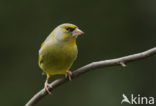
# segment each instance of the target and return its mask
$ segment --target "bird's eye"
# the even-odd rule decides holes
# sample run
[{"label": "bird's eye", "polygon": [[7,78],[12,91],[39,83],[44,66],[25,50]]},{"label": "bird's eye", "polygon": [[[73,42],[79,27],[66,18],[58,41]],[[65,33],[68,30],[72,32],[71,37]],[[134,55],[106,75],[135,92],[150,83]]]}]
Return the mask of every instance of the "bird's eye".
[{"label": "bird's eye", "polygon": [[71,32],[76,28],[66,27],[65,27],[66,30],[70,32]]}]

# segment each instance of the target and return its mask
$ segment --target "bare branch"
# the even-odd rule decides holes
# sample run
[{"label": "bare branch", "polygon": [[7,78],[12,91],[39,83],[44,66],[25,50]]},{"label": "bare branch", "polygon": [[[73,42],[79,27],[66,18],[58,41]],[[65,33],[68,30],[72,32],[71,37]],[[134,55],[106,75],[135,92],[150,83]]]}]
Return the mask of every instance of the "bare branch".
[{"label": "bare branch", "polygon": [[[78,69],[74,71],[73,72],[71,78],[73,79],[84,73],[95,69],[102,68],[110,66],[114,66],[121,65],[122,67],[126,67],[126,63],[130,62],[135,61],[146,58],[155,54],[156,54],[156,47],[153,48],[143,52],[127,56],[115,59],[106,60],[95,62],[93,62]],[[43,97],[47,95],[47,92],[43,89],[40,91],[31,98],[25,106],[33,106],[39,102]],[[54,90],[57,87],[63,84],[69,80],[65,78],[59,78],[61,79],[57,79],[50,84],[50,86],[53,88],[50,88],[50,91]]]}]

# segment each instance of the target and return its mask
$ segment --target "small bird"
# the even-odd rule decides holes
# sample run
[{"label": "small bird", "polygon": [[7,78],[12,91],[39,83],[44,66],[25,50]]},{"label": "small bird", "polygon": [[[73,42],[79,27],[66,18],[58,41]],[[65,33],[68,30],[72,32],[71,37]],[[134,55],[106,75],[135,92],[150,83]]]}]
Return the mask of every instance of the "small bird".
[{"label": "small bird", "polygon": [[78,36],[83,34],[84,32],[79,29],[76,25],[68,23],[64,23],[66,24],[62,24],[56,27],[45,40],[42,44],[40,49],[39,52],[39,67],[46,73],[47,77],[45,82],[44,87],[47,92],[47,93],[51,94],[51,92],[49,90],[50,87],[48,81],[51,75],[61,74],[65,74],[65,77],[68,77],[70,81],[71,79],[72,72],[68,70],[71,68],[71,67],[73,63],[77,57],[78,51],[76,43],[76,40]]}]

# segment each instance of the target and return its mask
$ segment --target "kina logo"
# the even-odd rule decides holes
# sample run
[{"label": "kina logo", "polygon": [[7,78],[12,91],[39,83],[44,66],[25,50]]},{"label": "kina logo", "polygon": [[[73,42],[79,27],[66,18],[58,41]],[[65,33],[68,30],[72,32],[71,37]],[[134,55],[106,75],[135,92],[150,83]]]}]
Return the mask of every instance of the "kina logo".
[{"label": "kina logo", "polygon": [[125,103],[132,104],[155,104],[155,100],[154,97],[150,97],[140,96],[140,94],[139,94],[136,96],[135,97],[132,93],[129,99],[124,93],[122,96],[122,98],[123,98],[121,102],[121,104]]}]

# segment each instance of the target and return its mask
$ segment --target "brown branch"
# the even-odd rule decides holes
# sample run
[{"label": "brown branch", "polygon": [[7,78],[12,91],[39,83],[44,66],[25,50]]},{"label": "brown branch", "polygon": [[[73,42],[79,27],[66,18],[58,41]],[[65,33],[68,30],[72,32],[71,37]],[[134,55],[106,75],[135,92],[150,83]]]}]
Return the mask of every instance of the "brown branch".
[{"label": "brown branch", "polygon": [[[84,73],[95,69],[102,68],[110,66],[114,66],[121,65],[122,67],[126,67],[126,63],[142,59],[146,58],[155,54],[156,54],[156,47],[153,48],[143,52],[127,56],[115,59],[105,60],[103,61],[93,62],[78,69],[74,71],[73,72],[71,78],[73,79]],[[33,106],[39,102],[43,97],[47,95],[47,92],[43,89],[36,94],[29,100],[25,106]],[[69,80],[65,78],[59,78],[61,79],[57,79],[50,84],[50,86],[53,87],[49,90],[51,91],[55,89],[55,88],[63,84]]]}]

